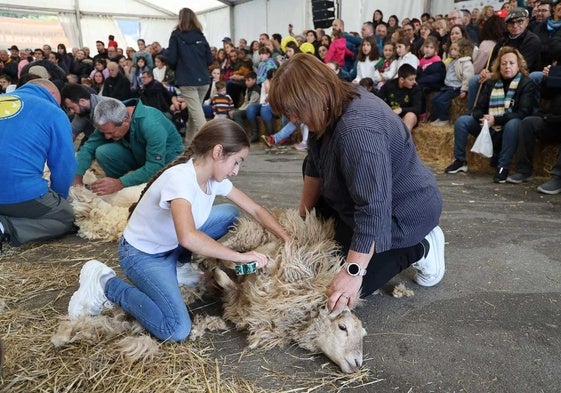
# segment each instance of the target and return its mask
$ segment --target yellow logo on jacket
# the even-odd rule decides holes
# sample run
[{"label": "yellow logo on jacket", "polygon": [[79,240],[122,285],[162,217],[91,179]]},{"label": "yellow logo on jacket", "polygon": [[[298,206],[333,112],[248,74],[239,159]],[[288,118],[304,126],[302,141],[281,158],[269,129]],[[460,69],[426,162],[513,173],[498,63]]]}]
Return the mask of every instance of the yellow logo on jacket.
[{"label": "yellow logo on jacket", "polygon": [[23,102],[19,97],[10,95],[0,95],[0,120],[5,120],[17,115],[21,111],[23,107]]}]

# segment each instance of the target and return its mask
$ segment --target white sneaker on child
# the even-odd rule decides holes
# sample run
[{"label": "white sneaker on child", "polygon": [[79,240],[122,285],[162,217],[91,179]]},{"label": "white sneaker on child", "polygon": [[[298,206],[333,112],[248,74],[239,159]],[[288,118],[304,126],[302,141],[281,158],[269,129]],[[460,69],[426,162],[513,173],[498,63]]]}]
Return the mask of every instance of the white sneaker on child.
[{"label": "white sneaker on child", "polygon": [[443,278],[445,271],[444,245],[445,241],[444,235],[440,227],[436,226],[425,238],[422,242],[425,248],[425,253],[426,255],[412,265],[417,271],[414,279],[419,285],[427,287],[433,286],[439,283]]},{"label": "white sneaker on child", "polygon": [[300,151],[307,150],[307,143],[304,141],[303,141],[298,144],[294,146],[295,149]]},{"label": "white sneaker on child", "polygon": [[68,308],[68,314],[71,319],[76,319],[83,316],[90,315],[94,316],[98,315],[102,312],[104,307],[110,307],[111,305],[104,293],[104,287],[101,282],[107,282],[108,278],[116,276],[115,272],[105,264],[97,260],[90,260],[84,264],[80,273],[79,284],[79,288],[71,297]]}]

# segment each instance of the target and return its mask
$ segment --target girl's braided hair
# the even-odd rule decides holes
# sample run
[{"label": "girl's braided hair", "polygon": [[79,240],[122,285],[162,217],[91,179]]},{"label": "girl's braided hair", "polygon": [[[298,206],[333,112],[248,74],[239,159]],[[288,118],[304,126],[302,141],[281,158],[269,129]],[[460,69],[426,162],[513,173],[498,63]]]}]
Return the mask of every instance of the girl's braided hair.
[{"label": "girl's braided hair", "polygon": [[132,204],[129,209],[129,218],[144,195],[149,188],[164,171],[174,166],[188,162],[192,158],[202,157],[211,152],[216,145],[221,145],[223,149],[222,151],[224,156],[229,156],[251,146],[247,134],[243,128],[235,122],[229,119],[221,118],[217,118],[206,123],[194,136],[188,148],[172,162],[162,169],[151,178],[142,192],[137,202]]}]

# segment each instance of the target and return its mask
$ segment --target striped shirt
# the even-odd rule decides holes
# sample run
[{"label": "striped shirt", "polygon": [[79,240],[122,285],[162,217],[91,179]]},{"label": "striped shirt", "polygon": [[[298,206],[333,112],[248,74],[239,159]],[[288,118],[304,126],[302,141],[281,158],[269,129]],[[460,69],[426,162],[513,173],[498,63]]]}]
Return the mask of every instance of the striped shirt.
[{"label": "striped shirt", "polygon": [[232,99],[230,95],[226,94],[217,94],[211,99],[211,104],[213,111],[215,115],[227,115],[229,111],[234,109],[234,104]]},{"label": "striped shirt", "polygon": [[322,195],[326,201],[339,215],[341,220],[354,229],[350,249],[362,253],[369,253],[371,246],[375,241],[375,252],[379,253],[392,249],[409,247],[418,243],[438,224],[442,208],[442,201],[434,176],[418,157],[410,133],[402,121],[384,102],[364,89],[359,87],[360,96],[351,102],[332,130],[327,132],[321,140],[317,141],[312,132],[308,139],[309,153],[305,169],[306,176],[322,177]]}]

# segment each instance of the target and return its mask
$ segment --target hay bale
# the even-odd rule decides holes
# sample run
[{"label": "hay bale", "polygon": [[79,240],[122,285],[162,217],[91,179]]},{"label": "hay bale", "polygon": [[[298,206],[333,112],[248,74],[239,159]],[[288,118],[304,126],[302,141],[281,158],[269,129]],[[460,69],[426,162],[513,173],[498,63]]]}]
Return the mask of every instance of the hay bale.
[{"label": "hay bale", "polygon": [[453,124],[460,116],[467,114],[468,112],[467,98],[460,98],[460,96],[458,96],[453,99],[452,99],[449,111],[450,120]]},{"label": "hay bale", "polygon": [[[438,170],[444,170],[454,159],[453,153],[454,139],[453,125],[442,127],[431,126],[430,124],[421,124],[413,131],[413,139],[419,155],[424,162],[432,166],[436,166]],[[538,142],[535,147],[534,158],[534,176],[539,177],[548,177],[551,168],[556,162],[558,149],[558,145],[549,145]],[[490,166],[490,159],[474,154],[470,150],[475,140],[475,136],[469,135],[467,146],[467,159],[470,172],[490,174],[495,173],[495,168]],[[515,156],[510,168],[512,174],[515,170]]]}]

